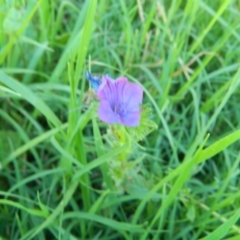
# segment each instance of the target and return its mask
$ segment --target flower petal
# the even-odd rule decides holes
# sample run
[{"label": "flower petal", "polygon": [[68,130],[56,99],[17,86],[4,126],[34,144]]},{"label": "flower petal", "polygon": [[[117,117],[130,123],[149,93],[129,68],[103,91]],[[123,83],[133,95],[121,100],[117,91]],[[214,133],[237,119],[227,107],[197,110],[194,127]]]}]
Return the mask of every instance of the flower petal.
[{"label": "flower petal", "polygon": [[104,76],[102,79],[102,83],[97,92],[98,98],[101,100],[107,100],[111,103],[109,104],[114,104],[114,103],[116,100],[116,94],[115,81],[108,76]]},{"label": "flower petal", "polygon": [[131,111],[135,109],[137,106],[137,109],[142,102],[143,94],[143,90],[142,86],[136,83],[132,83],[128,82],[125,87],[124,90],[124,103],[126,104],[127,110]]},{"label": "flower petal", "polygon": [[138,111],[134,111],[136,112],[129,112],[125,115],[123,116],[125,117],[121,117],[120,120],[122,124],[130,127],[134,127],[139,125],[140,123],[140,112]]},{"label": "flower petal", "polygon": [[118,123],[119,121],[119,117],[111,108],[109,101],[105,100],[102,100],[99,105],[98,111],[98,115],[101,120],[107,123],[111,124]]},{"label": "flower petal", "polygon": [[98,97],[100,101],[99,109],[98,112],[99,118],[103,121],[107,123],[119,123],[128,126],[138,126],[140,123],[140,115],[139,106],[142,102],[143,92],[141,85],[134,83],[130,83],[127,78],[123,77],[119,78],[115,81],[108,76],[104,76],[102,79],[102,83],[99,88],[97,92]]},{"label": "flower petal", "polygon": [[120,77],[116,79],[115,84],[117,94],[116,98],[117,96],[117,100],[119,103],[123,103],[124,101],[124,91],[125,87],[128,83],[128,79],[124,77]]}]

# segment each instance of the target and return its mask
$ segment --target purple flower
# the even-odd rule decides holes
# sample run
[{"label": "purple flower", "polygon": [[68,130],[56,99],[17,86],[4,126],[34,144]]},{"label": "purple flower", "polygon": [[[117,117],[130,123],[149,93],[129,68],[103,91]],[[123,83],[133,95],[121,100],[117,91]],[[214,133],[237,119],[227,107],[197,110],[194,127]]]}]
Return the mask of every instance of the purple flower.
[{"label": "purple flower", "polygon": [[100,103],[98,111],[99,118],[103,121],[107,123],[112,124],[118,123],[124,125],[133,127],[134,126],[138,126],[140,122],[140,113],[139,106],[142,102],[143,92],[143,88],[139,84],[128,82],[128,79],[124,77],[121,77],[115,80],[115,81],[108,76],[103,76],[102,83],[99,88],[97,92],[98,98],[100,99]]}]

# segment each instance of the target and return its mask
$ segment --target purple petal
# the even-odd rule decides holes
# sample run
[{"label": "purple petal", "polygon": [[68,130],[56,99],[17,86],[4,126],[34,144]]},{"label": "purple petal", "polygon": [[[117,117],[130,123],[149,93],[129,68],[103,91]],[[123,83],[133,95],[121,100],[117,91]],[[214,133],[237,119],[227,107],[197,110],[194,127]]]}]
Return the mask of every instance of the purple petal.
[{"label": "purple petal", "polygon": [[124,90],[128,83],[129,83],[127,78],[123,77],[119,77],[121,78],[117,78],[115,84],[115,85],[117,92],[117,101],[120,103],[124,103]]},{"label": "purple petal", "polygon": [[102,79],[102,83],[97,92],[98,98],[101,100],[107,100],[111,102],[109,103],[114,103],[116,96],[116,92],[115,81],[109,77],[108,76],[104,76]]},{"label": "purple petal", "polygon": [[97,92],[98,97],[100,101],[98,112],[99,118],[103,121],[107,123],[119,123],[124,125],[133,127],[134,126],[138,126],[140,123],[140,115],[139,106],[142,102],[143,92],[141,85],[134,83],[130,83],[127,78],[123,77],[119,78],[115,81],[108,76],[104,76],[102,79],[102,83],[99,88]]},{"label": "purple petal", "polygon": [[140,123],[140,112],[138,111],[134,111],[136,112],[128,112],[124,117],[120,118],[120,120],[122,124],[130,127],[134,127],[139,125]]},{"label": "purple petal", "polygon": [[99,105],[98,111],[98,115],[101,120],[107,123],[111,124],[118,123],[119,121],[119,117],[111,108],[109,101],[105,100],[102,100]]},{"label": "purple petal", "polygon": [[124,100],[123,100],[126,105],[128,110],[130,111],[134,110],[139,107],[139,106],[142,102],[143,94],[143,90],[142,86],[136,83],[132,83],[128,82],[125,87],[124,90]]}]

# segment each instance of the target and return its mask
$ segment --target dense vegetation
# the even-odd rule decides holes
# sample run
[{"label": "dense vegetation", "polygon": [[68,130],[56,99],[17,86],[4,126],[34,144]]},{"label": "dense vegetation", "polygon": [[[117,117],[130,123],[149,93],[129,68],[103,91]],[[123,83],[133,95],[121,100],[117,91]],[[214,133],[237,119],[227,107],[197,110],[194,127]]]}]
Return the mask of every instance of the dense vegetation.
[{"label": "dense vegetation", "polygon": [[[73,240],[78,239],[163,239],[167,240],[226,239],[240,239],[240,217],[239,165],[240,111],[239,107],[240,57],[240,39],[239,28],[240,2],[236,0],[193,0],[189,1],[175,0],[168,1],[154,0],[85,1],[49,0],[0,0],[0,32],[0,96],[1,100],[0,121],[0,240],[53,239]],[[88,91],[90,85],[86,80],[86,70],[90,70],[92,74],[100,76],[108,74],[114,78],[125,75],[131,81],[140,83],[144,88],[144,103],[152,108],[151,119],[158,127],[135,145],[126,162],[127,170],[117,165],[113,172],[111,165],[114,158],[126,150],[126,144],[110,145],[108,125],[98,119],[96,102]]]}]

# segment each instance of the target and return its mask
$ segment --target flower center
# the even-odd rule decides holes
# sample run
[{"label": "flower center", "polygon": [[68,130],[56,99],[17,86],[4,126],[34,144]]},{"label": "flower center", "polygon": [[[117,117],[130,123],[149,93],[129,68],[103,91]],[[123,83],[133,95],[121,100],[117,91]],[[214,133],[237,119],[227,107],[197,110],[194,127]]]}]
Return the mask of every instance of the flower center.
[{"label": "flower center", "polygon": [[126,114],[126,109],[124,104],[122,103],[118,104],[117,103],[114,107],[114,109],[113,109],[115,113],[121,116]]}]

